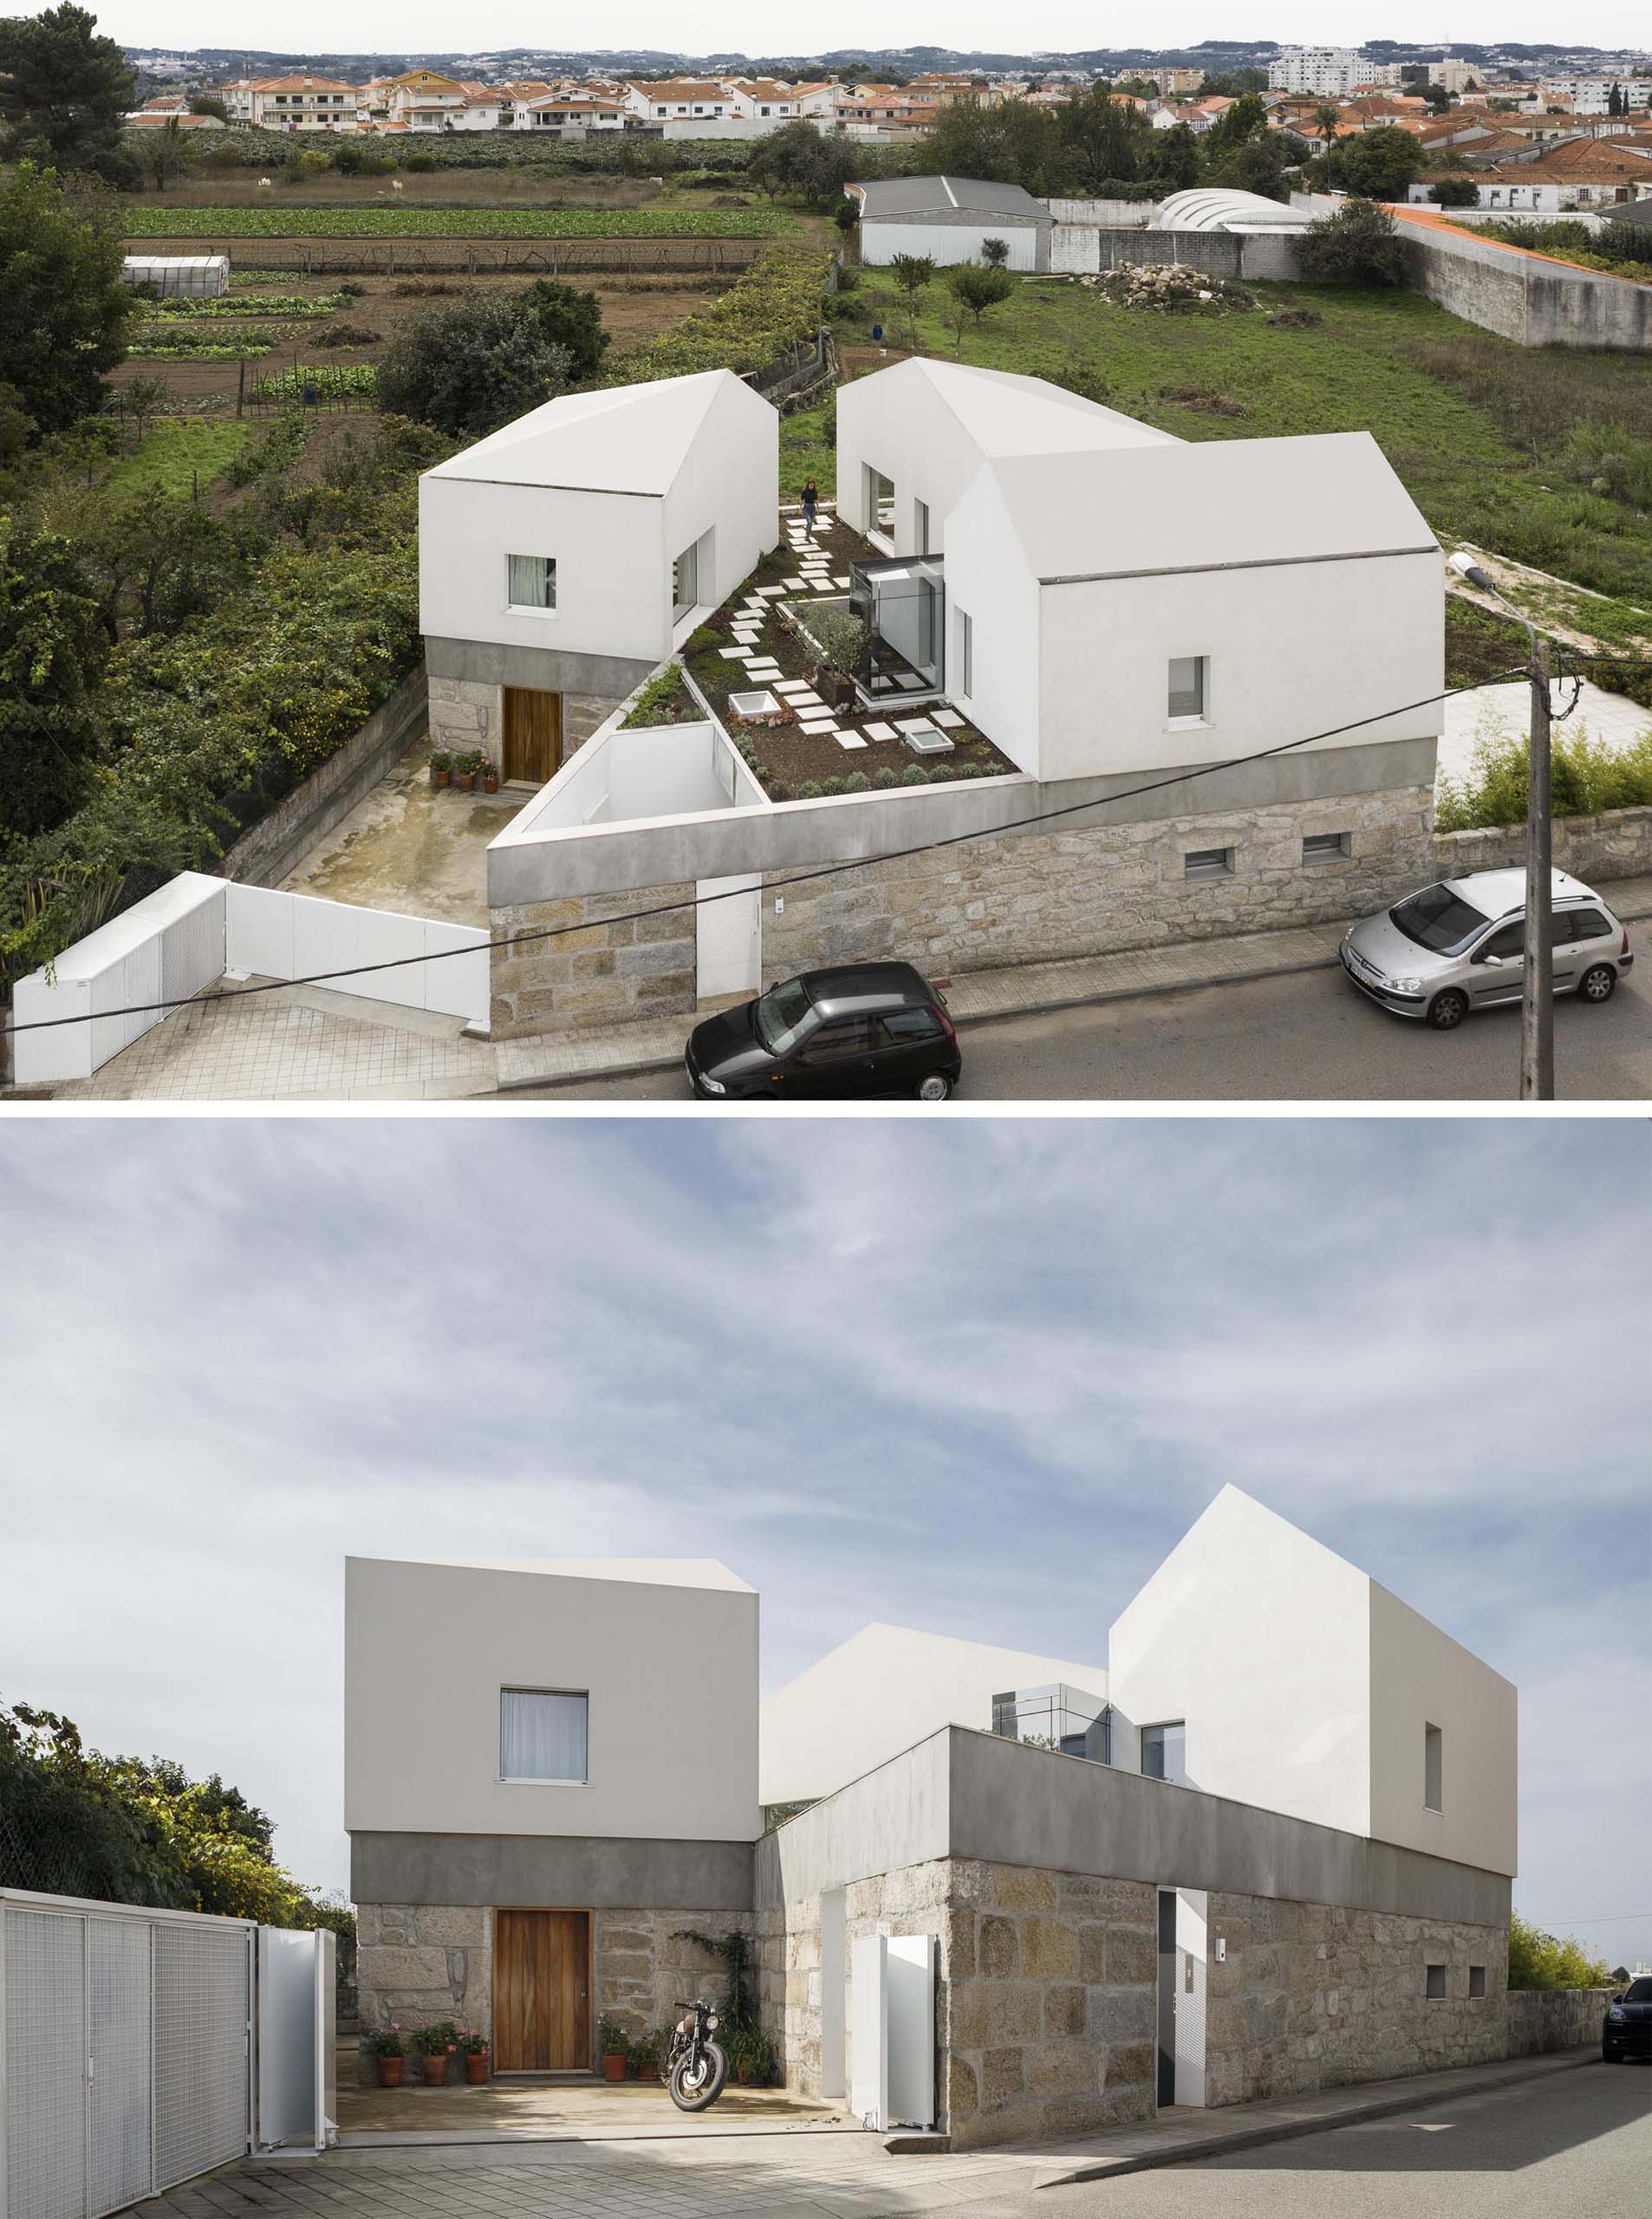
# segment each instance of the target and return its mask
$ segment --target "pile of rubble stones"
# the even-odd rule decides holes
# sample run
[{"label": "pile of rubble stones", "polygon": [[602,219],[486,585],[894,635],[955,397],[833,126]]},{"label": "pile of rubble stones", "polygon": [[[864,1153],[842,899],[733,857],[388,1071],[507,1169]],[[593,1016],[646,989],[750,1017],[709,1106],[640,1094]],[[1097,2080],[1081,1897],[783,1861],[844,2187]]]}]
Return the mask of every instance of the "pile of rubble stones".
[{"label": "pile of rubble stones", "polygon": [[1128,264],[1099,276],[1083,276],[1078,283],[1102,292],[1113,303],[1132,308],[1148,308],[1165,312],[1219,314],[1255,308],[1255,300],[1244,289],[1186,264]]}]

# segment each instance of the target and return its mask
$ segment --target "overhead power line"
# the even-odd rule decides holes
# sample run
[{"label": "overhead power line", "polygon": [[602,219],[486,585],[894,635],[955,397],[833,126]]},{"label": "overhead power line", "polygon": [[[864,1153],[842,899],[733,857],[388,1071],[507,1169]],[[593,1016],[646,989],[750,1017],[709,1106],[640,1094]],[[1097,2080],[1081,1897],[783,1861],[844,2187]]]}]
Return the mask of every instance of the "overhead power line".
[{"label": "overhead power line", "polygon": [[[845,859],[766,882],[764,895],[877,865],[1008,835],[1222,773],[1355,732],[1525,674],[1515,668],[1455,687],[1341,725],[1242,755],[1171,773],[1105,796],[1038,812],[1001,826],[987,826],[858,858]],[[593,923],[624,924],[706,907],[750,890],[735,888],[574,924],[543,927],[491,938],[476,947],[446,949],[313,974],[84,1014],[8,1025],[0,1037],[130,1015],[153,1014],[300,986],[324,986],[410,966],[549,940],[590,929]],[[1642,659],[1623,658],[1638,668]]]}]

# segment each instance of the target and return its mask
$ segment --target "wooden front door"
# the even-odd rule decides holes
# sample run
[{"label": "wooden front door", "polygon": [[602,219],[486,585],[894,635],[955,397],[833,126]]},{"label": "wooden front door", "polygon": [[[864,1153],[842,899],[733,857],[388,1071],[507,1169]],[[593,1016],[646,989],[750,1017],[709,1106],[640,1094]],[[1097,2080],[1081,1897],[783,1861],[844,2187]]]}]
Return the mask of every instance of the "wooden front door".
[{"label": "wooden front door", "polygon": [[593,2053],[589,2011],[590,1914],[585,1910],[499,1909],[494,1912],[494,2064],[498,2071],[587,2071],[592,2069]]},{"label": "wooden front door", "polygon": [[562,765],[562,695],[556,692],[507,687],[504,690],[504,752],[503,775],[505,781],[529,781],[541,785],[552,778]]}]

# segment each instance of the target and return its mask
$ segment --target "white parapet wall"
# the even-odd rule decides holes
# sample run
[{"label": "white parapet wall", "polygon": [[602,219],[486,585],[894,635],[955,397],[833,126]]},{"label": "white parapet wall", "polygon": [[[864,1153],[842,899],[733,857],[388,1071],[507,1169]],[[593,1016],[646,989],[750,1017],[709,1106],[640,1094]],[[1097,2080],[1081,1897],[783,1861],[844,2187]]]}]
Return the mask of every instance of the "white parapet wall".
[{"label": "white parapet wall", "polygon": [[[335,992],[485,1023],[489,1005],[488,934],[482,928],[380,911],[186,872],[65,951],[51,966],[17,982],[14,999],[16,1081],[20,1086],[85,1079],[162,1019],[168,1005],[188,1000],[229,972],[288,980],[332,973],[327,983]],[[352,966],[387,964],[397,968],[355,973]]]}]

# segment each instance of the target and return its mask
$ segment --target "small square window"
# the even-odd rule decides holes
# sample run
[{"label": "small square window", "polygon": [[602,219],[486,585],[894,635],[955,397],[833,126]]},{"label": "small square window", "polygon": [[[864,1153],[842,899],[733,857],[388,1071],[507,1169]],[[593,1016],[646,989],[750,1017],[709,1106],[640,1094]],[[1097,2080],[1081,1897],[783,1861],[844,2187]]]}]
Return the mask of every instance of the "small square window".
[{"label": "small square window", "polygon": [[1486,1993],[1486,1968],[1481,1965],[1471,1965],[1468,1973],[1468,1994],[1471,2000],[1483,1999]]},{"label": "small square window", "polygon": [[545,1785],[584,1785],[588,1780],[588,1694],[505,1688],[500,1695],[500,1780]]},{"label": "small square window", "polygon": [[511,608],[535,610],[553,610],[556,603],[556,563],[554,558],[512,554],[508,556],[507,600]]},{"label": "small square window", "polygon": [[1232,848],[1217,848],[1187,852],[1184,856],[1184,875],[1187,880],[1213,879],[1233,873],[1235,853]]},{"label": "small square window", "polygon": [[1171,719],[1201,719],[1205,717],[1207,693],[1206,657],[1181,657],[1171,659],[1168,665],[1167,714]]},{"label": "small square window", "polygon": [[1447,1995],[1447,1967],[1443,1964],[1428,1964],[1426,1968],[1426,2000],[1444,2000]]},{"label": "small square window", "polygon": [[1347,859],[1351,854],[1351,837],[1347,832],[1305,835],[1303,843],[1303,861],[1305,866]]}]

